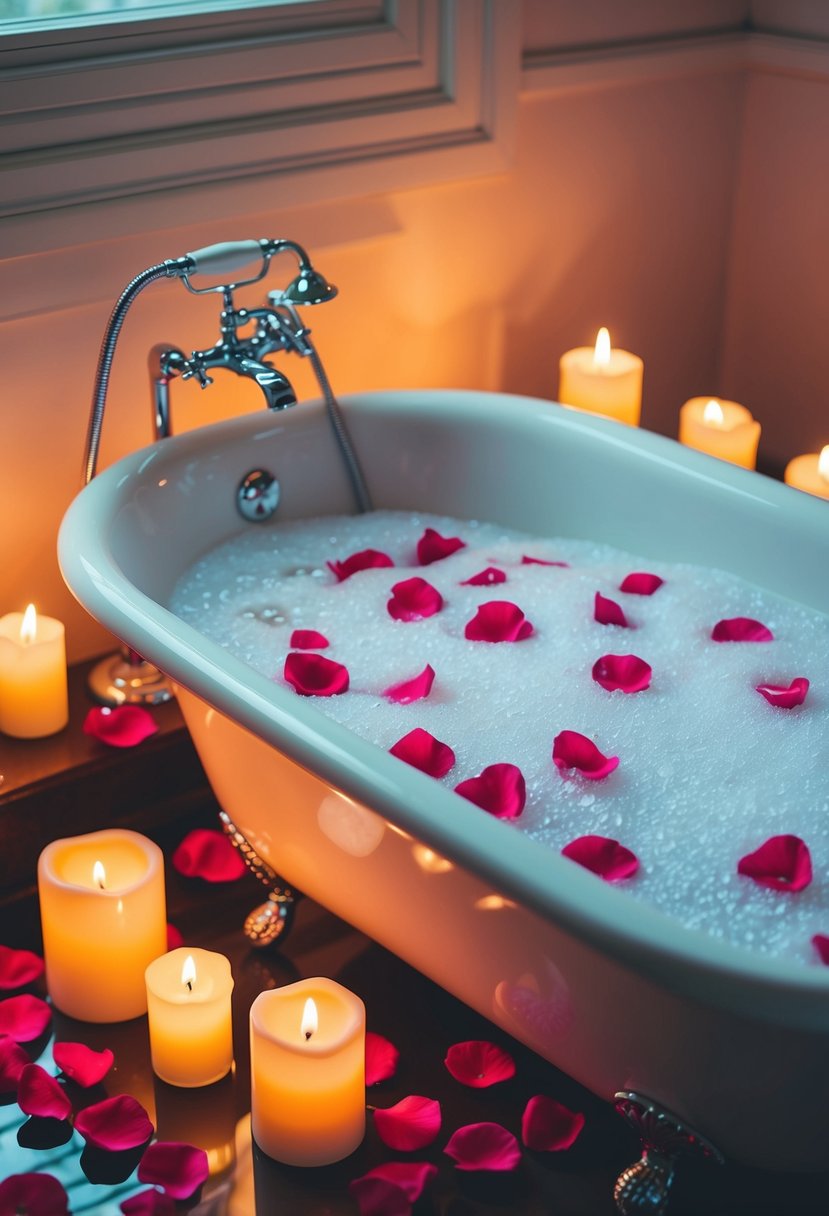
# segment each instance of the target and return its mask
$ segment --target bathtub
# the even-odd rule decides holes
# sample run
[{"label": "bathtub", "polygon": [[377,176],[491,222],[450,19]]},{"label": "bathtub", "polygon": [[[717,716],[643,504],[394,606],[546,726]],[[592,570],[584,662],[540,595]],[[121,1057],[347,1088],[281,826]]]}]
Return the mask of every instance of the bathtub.
[{"label": "bathtub", "polygon": [[[59,559],[68,585],[94,617],[166,672],[178,684],[183,714],[219,801],[255,847],[287,880],[358,927],[602,1097],[632,1089],[654,1098],[740,1163],[782,1169],[827,1168],[826,1111],[829,1106],[829,969],[756,956],[686,929],[535,843],[324,716],[313,703],[253,672],[165,609],[175,579],[200,553],[247,527],[235,510],[235,489],[250,469],[269,469],[282,486],[277,520],[352,510],[349,487],[320,402],[275,414],[257,413],[165,440],[119,461],[86,487],[69,509],[60,532]],[[354,394],[341,402],[376,506],[488,519],[531,532],[599,539],[642,556],[719,566],[816,608],[827,609],[828,504],[641,430],[526,398],[454,390]]]}]

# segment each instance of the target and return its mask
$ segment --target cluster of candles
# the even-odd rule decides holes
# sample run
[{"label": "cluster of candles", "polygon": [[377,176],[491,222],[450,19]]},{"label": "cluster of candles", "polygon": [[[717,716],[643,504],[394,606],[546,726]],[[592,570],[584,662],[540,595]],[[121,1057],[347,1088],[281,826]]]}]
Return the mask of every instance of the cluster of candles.
[{"label": "cluster of candles", "polygon": [[[112,829],[52,842],[42,851],[37,868],[47,987],[54,1005],[70,1017],[93,1023],[121,1022],[147,1014],[152,1067],[166,1084],[190,1089],[210,1085],[227,1076],[233,1065],[231,1001],[233,982],[229,960],[218,952],[186,947],[166,951],[166,908],[162,853],[154,843],[133,831]],[[257,1144],[267,1155],[290,1165],[315,1166],[339,1161],[357,1148],[365,1132],[365,1007],[357,996],[328,978],[312,978],[260,993],[250,1009],[252,1131]]]}]

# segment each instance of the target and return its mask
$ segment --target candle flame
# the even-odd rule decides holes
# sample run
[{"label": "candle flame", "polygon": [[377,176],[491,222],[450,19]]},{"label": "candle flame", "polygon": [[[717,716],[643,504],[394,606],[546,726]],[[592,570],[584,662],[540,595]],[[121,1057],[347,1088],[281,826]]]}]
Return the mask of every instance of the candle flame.
[{"label": "candle flame", "polygon": [[93,883],[103,891],[106,886],[106,874],[104,865],[100,860],[96,860],[93,866]]},{"label": "candle flame", "polygon": [[195,962],[192,955],[188,953],[183,963],[181,975],[181,983],[186,986],[191,992],[197,976]]},{"label": "candle flame", "polygon": [[608,329],[603,327],[598,331],[594,351],[594,364],[600,366],[608,366],[611,358],[611,343]]},{"label": "candle flame", "polygon": [[825,445],[820,452],[818,459],[818,471],[820,476],[829,483],[829,445]]},{"label": "candle flame", "polygon": [[34,604],[30,603],[27,607],[23,616],[20,629],[20,638],[21,642],[27,644],[35,641],[37,633],[37,616]]},{"label": "candle flame", "polygon": [[722,408],[719,402],[715,399],[710,399],[705,406],[703,412],[703,424],[715,427],[722,427],[724,422],[724,416]]},{"label": "candle flame", "polygon": [[317,1008],[314,999],[310,997],[306,999],[301,1024],[301,1033],[307,1041],[318,1030],[318,1017]]}]

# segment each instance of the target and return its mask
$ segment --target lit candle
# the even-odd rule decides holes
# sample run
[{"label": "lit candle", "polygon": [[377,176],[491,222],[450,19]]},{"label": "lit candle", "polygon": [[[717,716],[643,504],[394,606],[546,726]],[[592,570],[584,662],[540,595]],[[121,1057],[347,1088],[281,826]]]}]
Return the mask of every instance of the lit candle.
[{"label": "lit candle", "polygon": [[155,959],[146,969],[147,1006],[152,1063],[155,1073],[168,1084],[188,1088],[212,1084],[229,1073],[233,1060],[231,997],[233,982],[229,961],[221,954],[201,949],[182,947]]},{"label": "lit candle", "polygon": [[254,1140],[267,1155],[289,1165],[317,1166],[337,1162],[358,1148],[365,1133],[365,1007],[358,997],[332,980],[316,977],[259,994],[250,1011],[252,1102],[252,1128]]},{"label": "lit candle", "polygon": [[24,613],[10,613],[0,618],[0,731],[16,738],[33,738],[47,736],[64,728],[68,720],[67,675],[63,623],[51,617],[37,616],[34,605],[30,604]]},{"label": "lit candle", "polygon": [[558,400],[562,403],[611,418],[633,426],[639,425],[642,392],[643,362],[641,358],[625,350],[611,348],[608,330],[602,327],[597,336],[595,347],[577,347],[566,352],[560,358]]},{"label": "lit candle", "polygon": [[819,453],[805,454],[796,457],[787,464],[784,476],[787,485],[829,500],[829,445],[825,445]]},{"label": "lit candle", "polygon": [[52,842],[41,853],[38,864],[38,882],[47,986],[54,1005],[71,1017],[90,1022],[116,1022],[140,1016],[147,1008],[144,974],[149,963],[166,951],[166,914],[162,852],[154,843],[133,831],[112,829]]},{"label": "lit candle", "polygon": [[741,404],[717,398],[696,397],[686,402],[680,409],[679,440],[685,445],[749,469],[755,469],[757,450],[761,428],[748,409]]}]

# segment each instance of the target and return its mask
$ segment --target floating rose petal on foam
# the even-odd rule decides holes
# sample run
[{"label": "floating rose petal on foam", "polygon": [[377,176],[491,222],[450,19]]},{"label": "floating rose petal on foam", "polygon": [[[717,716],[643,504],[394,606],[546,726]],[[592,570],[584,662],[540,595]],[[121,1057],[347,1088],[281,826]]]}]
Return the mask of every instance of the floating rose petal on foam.
[{"label": "floating rose petal on foam", "polygon": [[387,604],[387,612],[396,620],[409,622],[428,618],[438,613],[443,606],[443,599],[439,591],[424,579],[416,576],[397,583],[391,588],[392,595]]},{"label": "floating rose petal on foam", "polygon": [[533,626],[518,606],[508,601],[490,601],[479,606],[475,616],[465,625],[464,634],[467,639],[489,643],[512,642],[523,640],[532,635],[534,631]]},{"label": "floating rose petal on foam", "polygon": [[28,993],[0,1000],[0,1035],[7,1035],[18,1043],[34,1041],[45,1031],[51,1019],[51,1007],[43,1000]]},{"label": "floating rose petal on foam", "polygon": [[574,1144],[581,1132],[585,1122],[584,1115],[570,1110],[564,1105],[545,1095],[536,1095],[529,1100],[522,1116],[522,1139],[527,1148],[537,1151],[560,1151],[568,1149]]},{"label": "floating rose petal on foam", "polygon": [[67,1192],[59,1181],[50,1174],[32,1172],[12,1175],[0,1183],[0,1216],[14,1216],[19,1213],[25,1216],[65,1216],[69,1212]]},{"label": "floating rose petal on foam", "polygon": [[64,1120],[71,1114],[71,1103],[63,1087],[40,1065],[30,1062],[22,1070],[18,1084],[18,1104],[23,1113],[41,1118]]},{"label": "floating rose petal on foam", "polygon": [[349,1184],[349,1191],[357,1202],[361,1216],[409,1216],[412,1206],[419,1198],[425,1187],[437,1173],[437,1168],[428,1162],[390,1162],[374,1168]]},{"label": "floating rose petal on foam", "polygon": [[365,1038],[365,1080],[366,1086],[371,1086],[393,1077],[396,1071],[400,1053],[394,1044],[379,1034],[372,1032],[367,1032]]},{"label": "floating rose petal on foam", "polygon": [[180,930],[171,923],[167,923],[166,930],[166,939],[168,952],[181,947],[184,943],[184,939]]},{"label": "floating rose petal on foam", "polygon": [[620,585],[619,590],[626,593],[647,596],[651,595],[665,582],[662,578],[652,573],[642,572],[634,572],[627,575]]},{"label": "floating rose petal on foam", "polygon": [[74,1123],[75,1129],[92,1147],[108,1151],[117,1152],[136,1148],[148,1142],[154,1129],[145,1109],[136,1099],[128,1095],[117,1095],[85,1108],[77,1113]]},{"label": "floating rose petal on foam", "polygon": [[634,853],[614,839],[596,835],[585,835],[572,841],[561,850],[562,854],[608,882],[622,881],[632,876],[638,871],[639,861]]},{"label": "floating rose petal on foam", "polygon": [[18,1043],[7,1035],[3,1035],[0,1039],[0,1094],[16,1092],[20,1076],[24,1068],[31,1063],[30,1057]]},{"label": "floating rose petal on foam", "polygon": [[468,579],[462,581],[460,585],[467,586],[488,586],[504,583],[507,579],[507,575],[504,571],[490,565]]},{"label": "floating rose petal on foam", "polygon": [[804,677],[795,677],[788,687],[769,684],[763,684],[756,686],[756,691],[768,701],[772,706],[788,709],[801,705],[805,701],[810,685],[809,680]]},{"label": "floating rose petal on foam", "polygon": [[458,1042],[448,1049],[444,1062],[451,1075],[461,1083],[473,1088],[485,1088],[509,1079],[515,1075],[515,1064],[513,1058],[504,1050],[492,1042],[480,1040]]},{"label": "floating rose petal on foam", "polygon": [[435,676],[435,671],[428,663],[423,671],[413,678],[394,685],[384,690],[383,696],[390,700],[400,704],[409,704],[427,697],[431,690]]},{"label": "floating rose petal on foam", "polygon": [[44,973],[44,966],[43,959],[31,951],[19,949],[14,949],[4,945],[0,945],[0,990],[11,990],[23,987],[39,978]]},{"label": "floating rose petal on foam", "polygon": [[438,778],[448,773],[455,763],[455,753],[448,745],[438,740],[428,732],[421,728],[415,728],[396,743],[389,749],[391,754],[433,777]]},{"label": "floating rose petal on foam", "polygon": [[52,1052],[54,1061],[63,1073],[81,1087],[88,1088],[99,1083],[107,1074],[114,1064],[114,1055],[110,1049],[96,1051],[81,1043],[60,1041],[54,1043]]},{"label": "floating rose petal on foam", "polygon": [[126,1199],[119,1206],[125,1216],[175,1216],[177,1210],[175,1200],[170,1196],[159,1190],[153,1188],[141,1192]]},{"label": "floating rose petal on foam", "polygon": [[306,629],[297,629],[292,632],[290,643],[290,648],[300,650],[311,650],[327,648],[330,644],[326,636],[316,630]]},{"label": "floating rose petal on foam", "polygon": [[157,724],[148,710],[136,705],[124,705],[111,708],[107,707],[93,707],[88,711],[83,724],[84,733],[111,747],[128,748],[139,744],[158,730]]},{"label": "floating rose petal on foam", "polygon": [[415,1151],[428,1145],[436,1138],[441,1126],[441,1107],[438,1101],[418,1095],[409,1095],[391,1107],[374,1111],[374,1120],[377,1132],[384,1144],[396,1151]]},{"label": "floating rose petal on foam", "polygon": [[750,877],[760,885],[777,890],[795,892],[801,891],[811,883],[812,869],[810,852],[803,840],[796,836],[784,834],[770,837],[756,850],[740,859],[737,867],[738,873]]},{"label": "floating rose petal on foam", "polygon": [[822,963],[829,965],[829,935],[820,934],[816,934],[810,939]]},{"label": "floating rose petal on foam", "polygon": [[773,640],[773,633],[762,623],[753,619],[745,617],[737,617],[718,621],[711,631],[711,639],[721,643],[728,642],[769,642]]},{"label": "floating rose petal on foam", "polygon": [[620,762],[617,756],[608,757],[604,755],[592,740],[578,732],[565,729],[556,736],[553,743],[552,756],[553,762],[562,775],[569,769],[575,769],[584,777],[593,780],[603,779],[615,770]]},{"label": "floating rose petal on foam", "polygon": [[179,873],[187,877],[198,877],[210,882],[227,882],[237,880],[245,873],[246,868],[241,856],[223,833],[212,829],[194,829],[185,836],[173,853],[172,864]]},{"label": "floating rose petal on foam", "polygon": [[423,535],[417,543],[417,557],[419,565],[428,565],[445,558],[467,545],[460,537],[444,537],[435,530],[427,526]]},{"label": "floating rose petal on foam", "polygon": [[155,1141],[145,1152],[138,1167],[138,1179],[142,1182],[162,1186],[167,1194],[178,1200],[186,1199],[193,1195],[209,1176],[208,1158],[205,1150],[186,1143],[161,1141]]},{"label": "floating rose petal on foam", "polygon": [[629,628],[631,627],[620,605],[597,591],[594,598],[594,620],[603,625],[611,625]]},{"label": "floating rose petal on foam", "polygon": [[608,691],[620,691],[631,694],[645,690],[649,687],[653,670],[647,662],[635,655],[613,655],[609,654],[598,659],[592,669],[592,679]]},{"label": "floating rose petal on foam", "polygon": [[562,561],[542,559],[526,555],[522,555],[521,564],[528,565],[539,565],[551,567],[569,568],[570,563]]},{"label": "floating rose petal on foam", "polygon": [[383,552],[371,548],[354,553],[342,561],[326,562],[334,574],[338,582],[344,581],[353,575],[361,571],[372,568],[394,567],[393,559]]},{"label": "floating rose petal on foam", "polygon": [[511,1171],[517,1167],[521,1159],[521,1149],[514,1135],[498,1123],[482,1122],[461,1127],[451,1137],[443,1151],[455,1160],[456,1168],[467,1171],[487,1170],[492,1171]]},{"label": "floating rose petal on foam", "polygon": [[284,667],[284,678],[301,696],[326,696],[339,695],[346,692],[349,686],[349,673],[345,666],[316,653],[300,652],[291,652],[286,657]]},{"label": "floating rose petal on foam", "polygon": [[498,818],[516,819],[524,809],[526,798],[526,787],[522,772],[516,765],[509,763],[498,763],[486,767],[479,776],[473,777],[461,782],[455,786],[455,792]]}]

